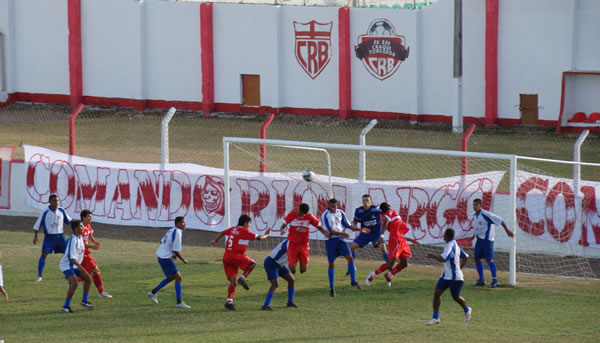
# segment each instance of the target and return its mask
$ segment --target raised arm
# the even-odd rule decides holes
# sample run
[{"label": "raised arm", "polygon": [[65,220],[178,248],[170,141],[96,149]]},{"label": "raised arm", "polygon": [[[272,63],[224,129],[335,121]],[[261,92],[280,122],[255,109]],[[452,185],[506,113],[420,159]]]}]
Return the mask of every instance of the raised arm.
[{"label": "raised arm", "polygon": [[271,230],[271,228],[268,228],[265,233],[266,234],[257,236],[256,240],[263,240],[267,238],[268,237],[269,237]]}]

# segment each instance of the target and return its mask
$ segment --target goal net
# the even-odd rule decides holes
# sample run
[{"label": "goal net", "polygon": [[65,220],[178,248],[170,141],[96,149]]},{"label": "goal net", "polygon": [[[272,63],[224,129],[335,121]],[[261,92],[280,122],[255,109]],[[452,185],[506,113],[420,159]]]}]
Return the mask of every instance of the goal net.
[{"label": "goal net", "polygon": [[[281,239],[279,229],[286,214],[297,209],[301,202],[310,205],[310,212],[319,217],[325,211],[329,198],[336,198],[351,222],[356,208],[361,206],[362,195],[369,194],[376,205],[385,201],[399,213],[411,230],[406,236],[418,240],[422,245],[411,247],[412,255],[410,263],[428,265],[438,262],[426,258],[427,253],[441,253],[444,244],[443,233],[448,228],[453,228],[461,245],[472,256],[472,242],[469,238],[473,235],[470,219],[473,213],[472,203],[475,198],[483,199],[483,207],[503,217],[507,223],[513,223],[514,205],[511,201],[511,155],[479,153],[466,153],[453,151],[307,142],[225,137],[224,142],[225,182],[230,191],[226,200],[226,216],[234,226],[240,214],[249,214],[253,218],[251,230],[260,233],[271,227],[273,238],[252,243],[251,248],[267,250],[273,248]],[[511,271],[511,253],[514,249],[513,240],[498,230],[496,248],[496,262],[500,271]],[[326,255],[323,235],[314,229],[310,233],[311,255]],[[366,259],[384,261],[381,251],[370,244],[357,251],[357,261]],[[302,180],[302,171],[306,169],[312,170],[316,175],[312,183]],[[366,178],[359,180],[360,160],[365,160]],[[351,237],[349,243],[355,238],[356,232],[348,231]],[[359,158],[362,150],[366,158]]]}]

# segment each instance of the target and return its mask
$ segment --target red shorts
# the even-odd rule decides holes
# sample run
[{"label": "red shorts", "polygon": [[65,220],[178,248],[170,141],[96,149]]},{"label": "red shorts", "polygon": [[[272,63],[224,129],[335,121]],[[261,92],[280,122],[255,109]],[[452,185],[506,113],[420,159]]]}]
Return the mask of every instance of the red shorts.
[{"label": "red shorts", "polygon": [[289,242],[287,250],[288,260],[288,265],[297,265],[298,261],[302,264],[307,265],[309,261],[310,251],[309,243],[295,243]]},{"label": "red shorts", "polygon": [[226,276],[228,281],[232,276],[236,276],[238,273],[238,269],[246,269],[250,263],[254,262],[250,257],[244,254],[225,254],[223,257],[223,263]]},{"label": "red shorts", "polygon": [[401,258],[408,258],[412,256],[410,247],[406,239],[397,240],[392,238],[388,243],[388,258],[392,258],[396,259]]},{"label": "red shorts", "polygon": [[97,264],[95,260],[91,256],[86,254],[83,259],[81,265],[87,272],[92,272],[90,271],[97,267]]}]

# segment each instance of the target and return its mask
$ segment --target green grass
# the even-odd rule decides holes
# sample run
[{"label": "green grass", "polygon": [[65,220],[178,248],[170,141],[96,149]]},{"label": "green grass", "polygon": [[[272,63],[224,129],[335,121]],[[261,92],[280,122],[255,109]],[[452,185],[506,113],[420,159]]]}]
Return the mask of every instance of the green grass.
[{"label": "green grass", "polygon": [[[594,342],[600,337],[600,321],[597,312],[600,296],[600,282],[547,277],[526,287],[503,287],[492,290],[469,287],[475,275],[471,270],[465,271],[468,282],[462,293],[474,310],[472,322],[464,324],[462,310],[451,299],[450,294],[443,294],[441,313],[442,324],[428,328],[423,323],[430,318],[433,288],[442,268],[412,265],[395,279],[390,290],[380,278],[372,286],[359,291],[350,288],[347,277],[343,277],[344,261],[338,260],[336,287],[339,295],[335,298],[329,298],[326,263],[322,257],[313,257],[307,274],[297,275],[296,299],[299,309],[285,309],[286,287],[283,283],[272,301],[273,312],[260,311],[268,285],[261,263],[268,251],[248,251],[259,264],[249,279],[250,292],[239,288],[236,295],[237,312],[227,312],[223,307],[227,286],[220,259],[224,250],[220,249],[184,245],[182,254],[191,262],[187,265],[178,264],[183,276],[183,300],[192,306],[191,310],[175,309],[174,288],[170,284],[160,292],[158,306],[152,303],[144,293],[164,278],[153,254],[158,244],[132,241],[102,239],[102,249],[93,253],[101,268],[106,290],[115,296],[111,299],[97,299],[95,287],[89,292],[96,310],[90,311],[78,305],[82,291],[79,287],[73,300],[74,314],[65,314],[60,311],[68,286],[58,269],[59,255],[50,255],[47,261],[43,283],[34,283],[40,247],[31,245],[32,234],[0,231],[0,243],[5,287],[10,297],[10,304],[0,304],[0,338],[10,342],[57,342],[77,339],[86,342],[115,341],[142,342],[339,342],[445,342],[449,341],[532,342]],[[358,276],[362,283],[368,271],[376,266],[376,262],[360,261]],[[527,281],[527,276],[519,275],[518,280]]]}]

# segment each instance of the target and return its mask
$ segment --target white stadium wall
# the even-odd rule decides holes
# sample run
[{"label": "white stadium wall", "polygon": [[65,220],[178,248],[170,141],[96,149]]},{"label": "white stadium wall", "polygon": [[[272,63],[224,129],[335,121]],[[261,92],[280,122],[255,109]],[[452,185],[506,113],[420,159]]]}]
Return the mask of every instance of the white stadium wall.
[{"label": "white stadium wall", "polygon": [[[454,0],[441,0],[419,10],[369,8],[350,8],[349,57],[340,62],[339,25],[340,9],[335,7],[280,6],[214,3],[209,5],[213,23],[212,70],[203,72],[201,31],[203,27],[199,2],[96,0],[81,0],[82,95],[84,104],[167,108],[174,104],[187,103],[189,109],[202,109],[203,101],[211,101],[210,94],[203,95],[203,86],[214,93],[214,107],[220,111],[284,112],[337,115],[340,108],[340,65],[351,64],[351,116],[451,122],[453,117],[464,118],[465,123],[474,122],[483,123],[486,115],[485,99],[498,98],[497,114],[491,124],[515,125],[520,123],[519,94],[538,94],[540,125],[559,125],[563,73],[576,70],[600,71],[600,2],[593,0],[500,0],[498,11],[498,90],[486,92],[486,43],[486,5],[494,1],[463,0],[463,76],[461,85],[453,76]],[[68,4],[74,3],[62,0],[0,0],[0,28],[4,36],[7,91],[10,101],[23,101],[68,103],[72,94],[69,53]],[[409,56],[390,74],[377,78],[355,53],[355,48],[375,19],[385,19],[392,25],[396,36],[404,36],[404,46],[410,48]],[[315,65],[319,70],[318,75],[310,75],[297,56],[294,22],[305,24],[313,21],[319,24],[331,24],[326,65]],[[260,107],[242,106],[241,74],[260,75]],[[562,122],[567,122],[578,109],[565,111]],[[214,75],[214,84],[203,84],[205,75]],[[386,66],[373,59],[376,69]],[[599,129],[600,122],[585,126]]]}]

